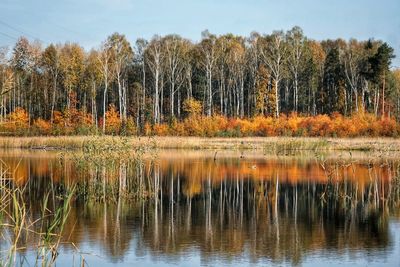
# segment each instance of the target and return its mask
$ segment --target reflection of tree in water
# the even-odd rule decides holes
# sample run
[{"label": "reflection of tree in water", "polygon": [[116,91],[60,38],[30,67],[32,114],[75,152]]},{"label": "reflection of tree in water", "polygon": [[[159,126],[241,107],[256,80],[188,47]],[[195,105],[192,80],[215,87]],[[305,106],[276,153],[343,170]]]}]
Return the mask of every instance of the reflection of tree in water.
[{"label": "reflection of tree in water", "polygon": [[150,161],[103,166],[91,165],[78,171],[71,163],[47,162],[46,172],[34,170],[36,164],[29,164],[29,193],[32,200],[30,204],[35,211],[35,201],[51,180],[56,181],[53,185],[59,188],[78,182],[80,189],[63,235],[78,245],[89,240],[95,244],[101,244],[107,256],[116,261],[121,261],[134,242],[137,255],[149,254],[173,260],[193,250],[199,251],[203,262],[217,257],[228,260],[247,255],[255,262],[264,259],[280,262],[285,261],[300,263],[307,254],[320,250],[343,253],[350,249],[354,251],[386,251],[390,246],[388,215],[398,211],[400,200],[399,182],[396,177],[397,165],[392,162],[383,166],[379,163],[372,166],[361,162],[350,166],[331,164],[324,172],[318,162],[268,161],[256,162],[258,168],[252,169],[253,162],[226,159],[216,164],[212,160],[190,161]]},{"label": "reflection of tree in water", "polygon": [[[169,195],[163,198],[164,205],[158,210],[153,212],[152,224],[145,224],[144,229],[140,237],[140,242],[146,243],[153,251],[157,251],[162,254],[177,254],[186,248],[181,244],[192,244],[199,248],[204,257],[217,254],[228,258],[240,255],[245,252],[250,254],[254,260],[263,257],[274,260],[290,260],[294,262],[300,262],[302,254],[319,249],[327,249],[342,252],[346,249],[384,248],[389,245],[388,223],[385,214],[366,203],[350,203],[351,207],[347,208],[342,206],[340,198],[330,199],[322,206],[320,197],[325,189],[325,185],[307,184],[294,185],[286,184],[278,185],[278,197],[276,194],[277,182],[263,182],[243,181],[239,176],[237,180],[222,181],[219,187],[209,188],[206,181],[204,193],[191,198],[181,198],[179,202],[176,195],[173,205]],[[157,218],[158,223],[153,224],[157,213],[163,218]],[[146,210],[153,210],[154,206],[150,205]],[[171,231],[171,224],[173,220],[174,231]],[[176,210],[173,214],[171,205]]]}]

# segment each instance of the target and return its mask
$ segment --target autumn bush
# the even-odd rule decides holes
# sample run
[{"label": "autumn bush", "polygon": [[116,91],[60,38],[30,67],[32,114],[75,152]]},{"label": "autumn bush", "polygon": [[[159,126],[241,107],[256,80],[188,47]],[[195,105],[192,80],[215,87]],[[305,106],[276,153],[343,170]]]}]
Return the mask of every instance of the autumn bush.
[{"label": "autumn bush", "polygon": [[41,118],[37,118],[39,119],[35,120],[32,126],[32,131],[34,135],[50,135],[52,132],[52,126],[50,122],[42,119]]},{"label": "autumn bush", "polygon": [[150,123],[146,122],[143,127],[143,132],[142,134],[146,136],[150,136],[153,135],[152,131],[152,127]]},{"label": "autumn bush", "polygon": [[193,98],[187,98],[183,103],[183,111],[187,114],[185,115],[191,116],[196,115],[200,115],[202,111],[202,104],[200,101],[196,100]]},{"label": "autumn bush", "polygon": [[171,134],[169,134],[170,132],[170,127],[166,124],[158,124],[154,125],[154,130],[153,128],[154,135],[159,136],[167,136]]},{"label": "autumn bush", "polygon": [[270,117],[265,117],[259,116],[254,119],[255,126],[257,130],[256,136],[274,136],[276,135],[275,128],[274,124],[275,124],[274,118]]},{"label": "autumn bush", "polygon": [[183,126],[185,130],[185,135],[194,136],[204,136],[204,129],[202,119],[203,118],[199,115],[192,115],[183,120]]},{"label": "autumn bush", "polygon": [[170,129],[173,135],[178,136],[185,136],[186,134],[186,132],[184,124],[180,122],[176,119],[174,119],[171,124],[171,129]]},{"label": "autumn bush", "polygon": [[19,135],[25,135],[28,133],[29,127],[29,116],[27,112],[23,109],[18,107],[6,117],[6,121],[1,124],[1,132],[8,135],[10,134]]},{"label": "autumn bush", "polygon": [[106,119],[105,133],[109,135],[116,135],[120,133],[121,123],[121,121],[118,113],[115,106],[114,105],[110,105],[105,115]]},{"label": "autumn bush", "polygon": [[65,126],[65,120],[62,112],[58,111],[54,111],[53,118],[52,128],[51,131],[52,135],[66,135]]},{"label": "autumn bush", "polygon": [[271,136],[338,137],[377,136],[397,137],[399,133],[399,124],[393,119],[386,118],[381,119],[369,114],[356,114],[351,117],[345,117],[337,112],[331,115],[301,116],[293,112],[287,116],[283,114],[278,118],[259,116],[247,119],[235,118],[227,118],[220,116],[207,117],[199,115],[193,115],[188,117],[181,122],[174,121],[167,130],[167,124],[156,127],[155,135],[197,136],[206,137],[219,137]]},{"label": "autumn bush", "polygon": [[121,127],[121,131],[120,134],[122,135],[129,136],[136,135],[138,134],[136,125],[135,121],[133,117],[128,117],[126,121],[122,123]]},{"label": "autumn bush", "polygon": [[[55,111],[53,116],[54,116],[53,122],[51,125],[51,131],[50,129],[52,135],[88,135],[97,133],[91,114],[79,111],[74,108],[70,109],[67,109],[62,112],[58,111]],[[35,131],[40,131],[39,127],[35,127],[35,122],[33,126]],[[44,122],[39,122],[42,124]]]},{"label": "autumn bush", "polygon": [[399,128],[395,120],[385,118],[381,120],[379,120],[379,124],[380,136],[393,137],[397,137],[399,134]]},{"label": "autumn bush", "polygon": [[87,135],[96,133],[96,128],[92,118],[91,114],[82,112],[75,112],[74,111],[72,119],[71,117],[71,123],[70,127],[72,127],[74,132],[74,134],[81,135]]},{"label": "autumn bush", "polygon": [[[294,113],[287,115],[283,114],[278,118],[260,115],[252,118],[228,118],[220,115],[206,116],[202,115],[197,102],[188,102],[186,106],[186,117],[181,120],[175,118],[168,122],[159,124],[152,124],[147,122],[142,126],[137,127],[134,117],[129,117],[123,123],[115,106],[110,105],[106,113],[106,135],[142,135],[149,136],[153,135],[160,136],[188,136],[211,137],[282,136],[317,137],[354,137],[363,136],[376,137],[380,136],[387,137],[398,137],[400,133],[400,125],[394,118],[378,118],[372,114],[360,112],[348,117],[344,116],[339,113],[333,113],[329,115],[324,114],[313,116],[304,116]],[[30,126],[29,115],[24,109],[18,108],[10,113],[0,125],[1,134],[10,135],[87,135],[101,132],[96,126],[91,114],[80,111],[74,108],[54,112],[52,122],[40,118],[34,119]],[[97,125],[102,126],[102,118]]]}]

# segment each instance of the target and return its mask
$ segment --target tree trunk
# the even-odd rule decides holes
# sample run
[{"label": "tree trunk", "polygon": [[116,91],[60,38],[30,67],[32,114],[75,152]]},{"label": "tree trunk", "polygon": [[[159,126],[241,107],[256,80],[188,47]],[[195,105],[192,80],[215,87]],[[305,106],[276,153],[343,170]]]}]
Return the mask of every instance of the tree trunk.
[{"label": "tree trunk", "polygon": [[181,109],[180,111],[181,105],[181,90],[178,89],[178,99],[177,108],[178,118],[180,118],[181,114]]},{"label": "tree trunk", "polygon": [[120,120],[124,119],[123,118],[123,112],[122,95],[122,90],[120,74],[119,72],[117,75],[118,92],[119,107],[119,110]]},{"label": "tree trunk", "polygon": [[125,80],[122,80],[122,104],[123,110],[122,117],[124,122],[128,121],[127,120],[127,91],[126,87]]},{"label": "tree trunk", "polygon": [[164,84],[163,77],[161,74],[160,81],[160,96],[161,94],[160,100],[159,117],[159,123],[163,122],[164,118],[164,101]]},{"label": "tree trunk", "polygon": [[105,86],[103,94],[103,126],[102,124],[103,128],[103,134],[105,134],[106,124],[106,100],[108,85],[107,85],[108,83],[106,78]]},{"label": "tree trunk", "polygon": [[355,97],[356,113],[358,113],[359,109],[358,104],[359,106],[358,101],[358,91],[356,90],[354,90]]},{"label": "tree trunk", "polygon": [[170,112],[172,119],[174,116],[174,100],[175,86],[175,82],[173,81],[171,82],[170,95],[171,93],[170,106],[171,112]]},{"label": "tree trunk", "polygon": [[298,110],[298,82],[297,71],[295,74],[295,78],[294,87],[295,85],[294,92],[294,110],[297,114]]},{"label": "tree trunk", "polygon": [[277,79],[275,79],[275,92],[276,102],[275,100],[276,104],[276,118],[279,118],[279,111],[280,113],[279,108],[279,88],[278,90],[279,83]]},{"label": "tree trunk", "polygon": [[93,84],[91,96],[91,103],[92,109],[91,107],[92,119],[92,123],[96,125],[96,129],[97,127],[97,117],[96,100],[95,98],[96,94],[96,85],[94,81]]},{"label": "tree trunk", "polygon": [[211,67],[209,67],[208,72],[208,103],[207,112],[207,116],[211,116],[212,112],[212,71]]},{"label": "tree trunk", "polygon": [[54,117],[54,113],[56,98],[56,88],[55,90],[56,84],[53,90],[52,102],[51,107],[51,124],[53,124]]},{"label": "tree trunk", "polygon": [[385,74],[384,72],[383,77],[382,93],[382,117],[386,116],[385,115]]},{"label": "tree trunk", "polygon": [[240,117],[243,118],[244,116],[244,79],[243,75],[241,75],[240,84],[240,107],[241,105],[240,112]]},{"label": "tree trunk", "polygon": [[158,68],[156,68],[155,73],[155,89],[154,106],[154,122],[155,124],[159,123],[159,72]]}]

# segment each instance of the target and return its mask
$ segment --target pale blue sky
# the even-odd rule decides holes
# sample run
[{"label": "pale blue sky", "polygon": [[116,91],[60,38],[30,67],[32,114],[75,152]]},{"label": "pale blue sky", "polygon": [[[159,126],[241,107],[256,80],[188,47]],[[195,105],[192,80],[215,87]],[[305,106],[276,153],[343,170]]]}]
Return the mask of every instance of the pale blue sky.
[{"label": "pale blue sky", "polygon": [[[110,34],[117,31],[126,35],[131,42],[139,37],[150,38],[155,34],[176,33],[193,40],[198,40],[202,31],[206,29],[213,33],[221,34],[230,32],[235,34],[246,35],[253,31],[265,33],[281,29],[286,30],[296,25],[301,26],[307,36],[317,40],[340,37],[347,39],[354,37],[358,39],[367,39],[371,37],[385,41],[395,48],[396,54],[400,56],[400,0],[282,0],[278,1],[266,0],[146,0],[140,1],[130,0],[0,0],[0,45],[12,45],[17,37],[24,33],[31,39],[38,38],[47,43],[54,42],[77,41],[86,48],[96,47]],[[400,67],[400,59],[396,58],[393,64]]]}]

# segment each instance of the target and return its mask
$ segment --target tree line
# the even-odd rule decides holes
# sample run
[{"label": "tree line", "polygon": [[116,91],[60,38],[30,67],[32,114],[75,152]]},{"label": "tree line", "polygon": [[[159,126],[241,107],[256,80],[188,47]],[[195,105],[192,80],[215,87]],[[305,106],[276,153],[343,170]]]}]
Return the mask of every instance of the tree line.
[{"label": "tree line", "polygon": [[115,112],[123,125],[129,121],[142,131],[145,124],[157,125],[179,121],[194,113],[207,117],[218,116],[243,119],[259,116],[279,117],[293,113],[309,116],[338,113],[347,116],[362,112],[370,113],[378,117],[400,118],[400,70],[391,69],[391,61],[394,57],[394,50],[387,43],[373,39],[362,41],[354,39],[347,41],[341,39],[317,41],[306,37],[300,27],[295,27],[288,31],[275,31],[270,34],[251,33],[248,37],[227,34],[218,36],[204,30],[200,41],[194,42],[178,35],[154,36],[151,40],[139,39],[132,45],[123,34],[113,33],[97,48],[87,51],[77,43],[51,44],[45,46],[37,41],[30,42],[27,38],[21,37],[12,48],[0,47],[0,115],[1,121],[19,108],[27,112],[30,124],[39,119],[54,123],[58,116],[77,110],[105,133],[107,123],[107,110]]}]

